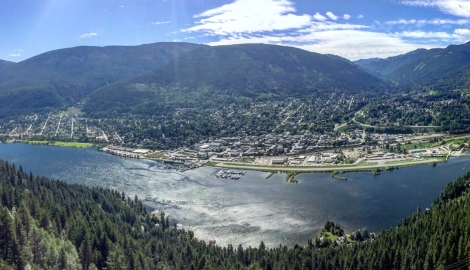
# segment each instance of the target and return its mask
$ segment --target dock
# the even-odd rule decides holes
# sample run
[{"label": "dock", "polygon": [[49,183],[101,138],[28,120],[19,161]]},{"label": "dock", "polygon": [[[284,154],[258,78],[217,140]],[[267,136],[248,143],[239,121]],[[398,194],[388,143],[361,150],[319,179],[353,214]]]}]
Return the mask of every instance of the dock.
[{"label": "dock", "polygon": [[245,175],[245,171],[226,170],[225,170],[221,170],[215,175],[217,178],[230,179],[238,180],[243,176]]}]

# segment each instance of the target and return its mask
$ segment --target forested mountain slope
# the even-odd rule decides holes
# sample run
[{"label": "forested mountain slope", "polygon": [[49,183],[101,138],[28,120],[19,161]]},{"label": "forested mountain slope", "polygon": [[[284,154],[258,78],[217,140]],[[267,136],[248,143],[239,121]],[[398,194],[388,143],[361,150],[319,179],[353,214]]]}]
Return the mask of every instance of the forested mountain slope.
[{"label": "forested mountain slope", "polygon": [[108,115],[112,113],[128,113],[152,114],[176,107],[190,107],[213,106],[233,102],[241,98],[248,98],[253,100],[262,101],[269,98],[280,99],[287,97],[295,97],[304,98],[313,96],[319,93],[326,93],[336,91],[350,93],[362,93],[377,94],[387,89],[387,84],[375,77],[361,70],[351,63],[335,58],[290,47],[258,44],[230,45],[229,46],[203,47],[192,51],[181,56],[175,60],[160,68],[142,75],[104,87],[92,94],[85,106],[85,111],[91,115]]},{"label": "forested mountain slope", "polygon": [[234,269],[446,269],[468,269],[470,254],[470,174],[461,177],[446,187],[429,211],[418,211],[399,223],[398,227],[381,233],[374,238],[365,234],[355,239],[363,241],[350,244],[323,243],[321,249],[313,244],[319,241],[309,241],[310,246],[289,248],[285,247],[268,248],[262,243],[257,247],[220,247],[195,239],[192,232],[174,228],[163,214],[152,216],[148,214],[140,200],[127,198],[123,193],[99,188],[89,188],[79,185],[72,185],[32,175],[13,165],[0,160],[0,269],[25,269],[28,265],[33,269]]},{"label": "forested mountain slope", "polygon": [[463,70],[467,70],[470,66],[470,43],[466,43],[459,45],[451,45],[444,49],[433,49],[426,52],[421,57],[402,66],[386,76],[386,78],[393,80],[401,84],[408,85],[430,85],[445,80],[456,80]]},{"label": "forested mountain slope", "polygon": [[16,63],[12,62],[3,60],[0,60],[0,70],[1,70],[7,67],[14,65]]},{"label": "forested mountain slope", "polygon": [[422,57],[428,50],[423,49],[419,49],[414,51],[401,55],[390,57],[384,59],[376,58],[366,59],[362,59],[354,61],[354,63],[369,71],[373,74],[380,76],[384,76],[389,74],[393,72],[403,66],[413,61]]},{"label": "forested mountain slope", "polygon": [[45,108],[54,108],[71,105],[83,98],[100,87],[121,80],[155,69],[167,63],[180,55],[203,45],[184,43],[155,43],[137,46],[119,46],[97,47],[84,46],[57,50],[45,53],[31,58],[5,68],[0,74],[0,115],[34,111],[38,111]]}]

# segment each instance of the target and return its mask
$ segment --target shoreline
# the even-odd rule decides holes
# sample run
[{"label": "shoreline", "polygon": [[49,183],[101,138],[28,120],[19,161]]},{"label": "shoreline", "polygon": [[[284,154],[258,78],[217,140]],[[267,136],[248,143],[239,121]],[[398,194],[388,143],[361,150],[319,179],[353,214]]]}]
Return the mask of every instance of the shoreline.
[{"label": "shoreline", "polygon": [[[286,173],[293,181],[292,172],[294,176],[300,173],[333,173],[336,175],[352,172],[370,172],[376,174],[380,174],[381,171],[393,170],[406,167],[440,163],[448,161],[441,158],[435,157],[427,157],[420,160],[415,160],[396,162],[390,161],[380,164],[374,162],[367,164],[338,165],[334,166],[285,166],[259,165],[231,162],[218,162],[210,161],[204,162],[196,167],[207,166],[205,167],[219,168],[236,169],[257,171],[274,173],[279,172]],[[40,145],[60,147],[79,148],[84,149],[93,147],[97,145],[89,143],[65,142],[58,141],[54,142],[50,141],[23,141],[19,142],[32,145]],[[144,160],[161,161],[166,161],[162,158],[151,158],[140,155],[137,157],[131,157]],[[103,151],[103,148],[98,148],[98,151],[102,151],[112,155],[125,157],[127,156]],[[8,143],[18,143],[18,142],[5,142]],[[341,180],[348,180],[346,179],[338,179]],[[453,157],[459,157],[457,155]]]},{"label": "shoreline", "polygon": [[445,162],[444,160],[436,158],[425,158],[427,159],[400,163],[364,165],[349,165],[327,166],[321,167],[323,166],[276,166],[256,165],[252,165],[236,163],[225,163],[221,162],[214,165],[206,165],[215,168],[223,168],[238,169],[259,171],[268,172],[287,172],[310,173],[336,172],[339,174],[350,172],[373,172],[379,170],[381,171],[401,168],[406,167],[440,163]]},{"label": "shoreline", "polygon": [[47,146],[62,147],[75,148],[79,148],[84,149],[93,147],[97,145],[95,145],[91,143],[69,142],[59,141],[7,141],[4,143],[22,143],[32,145]]}]

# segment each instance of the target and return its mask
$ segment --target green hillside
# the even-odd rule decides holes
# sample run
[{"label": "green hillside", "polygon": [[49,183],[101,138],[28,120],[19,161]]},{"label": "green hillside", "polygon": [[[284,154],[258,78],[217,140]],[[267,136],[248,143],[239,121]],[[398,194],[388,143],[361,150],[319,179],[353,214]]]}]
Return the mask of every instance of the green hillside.
[{"label": "green hillside", "polygon": [[46,108],[72,105],[100,87],[124,79],[152,70],[167,63],[182,54],[191,50],[203,46],[189,43],[156,43],[137,46],[79,47],[56,50],[39,55],[3,69],[0,75],[0,116],[10,115],[23,112],[36,111]]},{"label": "green hillside", "polygon": [[426,52],[421,57],[402,66],[386,76],[387,78],[398,82],[405,85],[431,85],[439,82],[443,80],[456,80],[462,71],[470,67],[470,43],[458,45],[451,45],[444,49],[433,49]]},{"label": "green hillside", "polygon": [[324,55],[309,52],[294,48],[270,45],[250,44],[199,48],[188,53],[160,68],[142,75],[104,87],[92,94],[84,109],[88,114],[97,116],[113,113],[124,113],[129,112],[143,114],[152,114],[176,107],[207,107],[226,104],[245,98],[252,100],[261,101],[268,99],[282,99],[286,97],[294,97],[305,98],[328,92],[365,93],[376,94],[386,89],[388,85],[379,79],[359,69],[351,63]]},{"label": "green hillside", "polygon": [[429,210],[417,212],[399,222],[398,227],[382,232],[377,235],[361,230],[347,236],[347,243],[339,244],[331,241],[344,233],[338,226],[330,222],[325,225],[325,233],[329,238],[309,240],[307,246],[282,247],[266,247],[262,241],[258,247],[227,246],[221,247],[196,239],[192,232],[175,228],[164,214],[150,215],[140,200],[126,197],[124,193],[100,188],[89,188],[79,185],[71,185],[26,173],[19,167],[0,160],[0,269],[105,269],[109,270],[120,269],[321,269],[468,269],[470,254],[470,174],[466,174],[447,186]]},{"label": "green hillside", "polygon": [[12,62],[3,60],[0,60],[0,70],[1,70],[7,67],[14,65],[16,63]]}]

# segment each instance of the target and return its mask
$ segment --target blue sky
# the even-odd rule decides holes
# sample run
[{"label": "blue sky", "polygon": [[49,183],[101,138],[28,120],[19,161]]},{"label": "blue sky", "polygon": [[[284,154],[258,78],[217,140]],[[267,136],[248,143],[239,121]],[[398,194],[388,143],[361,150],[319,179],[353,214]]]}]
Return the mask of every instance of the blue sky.
[{"label": "blue sky", "polygon": [[420,48],[432,48],[464,43],[470,40],[470,0],[271,0],[39,0],[3,0],[0,12],[0,59],[18,62],[33,56],[52,50],[83,45],[96,46],[121,45],[135,45],[165,41],[177,41],[218,45],[249,43],[262,43],[292,46],[315,52],[336,54],[352,60],[375,57],[382,58],[405,53]]}]

